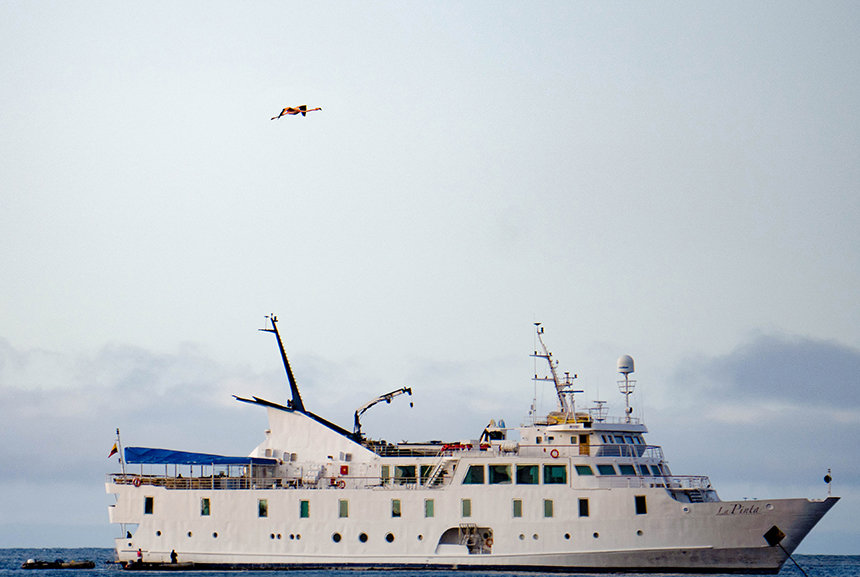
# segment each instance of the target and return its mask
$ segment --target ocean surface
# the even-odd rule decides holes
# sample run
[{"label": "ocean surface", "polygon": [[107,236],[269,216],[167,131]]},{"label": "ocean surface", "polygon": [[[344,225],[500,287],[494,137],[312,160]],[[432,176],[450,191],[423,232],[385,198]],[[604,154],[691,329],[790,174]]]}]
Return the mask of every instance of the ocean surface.
[{"label": "ocean surface", "polygon": [[[0,577],[123,577],[129,575],[143,577],[153,573],[124,573],[113,561],[113,550],[103,548],[46,549],[10,548],[0,550]],[[860,577],[860,556],[806,555],[797,555],[793,557],[809,577]],[[296,577],[407,577],[415,575],[415,571],[342,571],[289,571]],[[90,560],[95,562],[95,568],[88,570],[21,570],[21,564],[29,559],[45,561],[61,560]],[[186,575],[191,577],[272,577],[282,572],[262,571],[224,572],[195,571],[191,572],[170,571],[170,575]],[[528,577],[539,573],[500,573],[433,571],[422,573],[430,577],[502,577],[509,575]],[[803,577],[803,573],[789,560],[778,575],[786,577]],[[602,575],[593,577],[606,577]]]}]

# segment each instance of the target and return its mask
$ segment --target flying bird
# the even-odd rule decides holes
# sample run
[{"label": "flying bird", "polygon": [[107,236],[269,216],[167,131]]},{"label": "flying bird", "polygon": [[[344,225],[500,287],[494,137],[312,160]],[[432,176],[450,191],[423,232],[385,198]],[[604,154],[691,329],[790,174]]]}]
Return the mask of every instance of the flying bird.
[{"label": "flying bird", "polygon": [[285,115],[296,115],[300,114],[303,116],[305,116],[307,112],[322,110],[321,108],[308,109],[306,105],[302,105],[297,107],[287,107],[282,110],[278,116],[270,118],[271,120],[275,120],[280,118]]}]

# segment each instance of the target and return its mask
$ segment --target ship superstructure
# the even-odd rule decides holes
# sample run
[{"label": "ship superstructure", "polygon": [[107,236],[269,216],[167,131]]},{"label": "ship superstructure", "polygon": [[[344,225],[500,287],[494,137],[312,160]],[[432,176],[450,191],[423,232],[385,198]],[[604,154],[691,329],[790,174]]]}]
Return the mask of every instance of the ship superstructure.
[{"label": "ship superstructure", "polygon": [[[602,400],[592,410],[576,411],[573,375],[558,376],[557,363],[543,342],[543,328],[538,324],[536,336],[541,348],[533,356],[547,361],[550,375],[536,378],[554,383],[559,407],[542,418],[534,414],[520,427],[507,427],[503,421],[491,421],[476,439],[393,444],[364,438],[357,419],[351,432],[305,409],[277,327],[274,314],[266,331],[275,333],[290,384],[292,398],[284,405],[255,397],[235,399],[265,408],[270,422],[263,441],[245,458],[136,447],[124,449],[123,473],[109,475],[106,486],[117,502],[109,508],[110,522],[120,524],[123,536],[115,540],[116,556],[128,569],[158,569],[170,564],[191,568],[382,568],[571,571],[775,572],[838,498],[721,501],[707,477],[673,475],[660,447],[646,442],[647,428],[634,415],[628,399],[634,387],[632,358],[623,355],[618,361],[619,389],[627,401],[623,418],[608,419]],[[408,391],[405,387],[369,402],[359,411]]]}]

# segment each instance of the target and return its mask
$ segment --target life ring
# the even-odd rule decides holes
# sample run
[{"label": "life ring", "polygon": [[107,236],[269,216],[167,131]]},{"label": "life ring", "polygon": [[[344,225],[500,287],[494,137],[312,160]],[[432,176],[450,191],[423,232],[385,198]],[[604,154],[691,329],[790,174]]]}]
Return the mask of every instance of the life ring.
[{"label": "life ring", "polygon": [[552,449],[550,453],[551,457],[554,458],[554,459],[559,457],[559,451],[556,449]]},{"label": "life ring", "polygon": [[141,481],[140,477],[135,477],[133,481],[133,485],[136,487],[140,487],[141,483]]},{"label": "life ring", "polygon": [[344,480],[342,479],[340,479],[337,483],[338,488],[342,489],[345,488],[346,484]]},{"label": "life ring", "polygon": [[492,547],[494,542],[492,537],[491,537],[485,540],[486,547]]}]

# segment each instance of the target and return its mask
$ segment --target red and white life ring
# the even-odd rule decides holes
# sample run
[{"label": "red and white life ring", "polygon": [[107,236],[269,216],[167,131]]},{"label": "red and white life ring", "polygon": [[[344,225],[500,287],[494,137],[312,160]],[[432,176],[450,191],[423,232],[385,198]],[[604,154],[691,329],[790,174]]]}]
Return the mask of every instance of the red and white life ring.
[{"label": "red and white life ring", "polygon": [[551,457],[554,458],[554,459],[559,457],[559,451],[556,449],[552,449],[550,452]]},{"label": "red and white life ring", "polygon": [[344,480],[343,479],[339,479],[337,483],[338,488],[342,489],[345,488],[346,484]]},{"label": "red and white life ring", "polygon": [[133,485],[136,487],[140,487],[141,483],[141,481],[140,477],[135,477],[133,481]]}]

